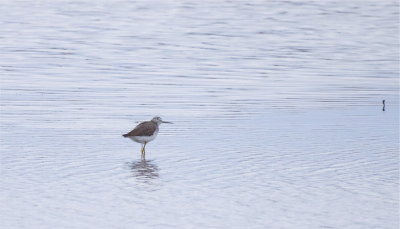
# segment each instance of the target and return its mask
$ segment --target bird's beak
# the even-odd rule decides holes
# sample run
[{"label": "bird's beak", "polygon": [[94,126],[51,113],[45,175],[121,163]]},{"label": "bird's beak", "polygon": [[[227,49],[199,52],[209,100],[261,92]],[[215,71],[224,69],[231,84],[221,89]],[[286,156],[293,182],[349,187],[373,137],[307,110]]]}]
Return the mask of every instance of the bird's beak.
[{"label": "bird's beak", "polygon": [[162,123],[166,123],[173,124],[172,122],[162,121]]}]

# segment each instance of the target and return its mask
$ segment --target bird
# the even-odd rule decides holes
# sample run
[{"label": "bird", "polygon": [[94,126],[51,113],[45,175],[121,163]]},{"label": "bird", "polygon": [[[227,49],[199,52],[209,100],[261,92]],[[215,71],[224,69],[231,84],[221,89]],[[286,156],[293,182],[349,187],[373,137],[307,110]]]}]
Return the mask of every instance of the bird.
[{"label": "bird", "polygon": [[143,122],[137,125],[133,130],[126,134],[121,135],[124,136],[122,137],[128,138],[135,142],[143,144],[142,145],[141,150],[141,154],[142,158],[145,158],[145,150],[146,144],[155,139],[159,131],[159,125],[163,123],[167,123],[172,124],[172,122],[163,121],[160,117],[156,116],[152,120]]}]

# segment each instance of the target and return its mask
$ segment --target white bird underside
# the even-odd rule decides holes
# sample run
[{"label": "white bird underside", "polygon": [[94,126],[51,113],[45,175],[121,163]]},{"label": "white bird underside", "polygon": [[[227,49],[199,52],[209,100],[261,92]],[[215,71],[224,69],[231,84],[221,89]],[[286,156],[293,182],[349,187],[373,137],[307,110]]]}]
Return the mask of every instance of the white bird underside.
[{"label": "white bird underside", "polygon": [[158,131],[156,131],[153,135],[149,136],[129,136],[128,139],[129,137],[132,141],[143,144],[146,143],[147,143],[154,140],[156,137],[158,133]]}]

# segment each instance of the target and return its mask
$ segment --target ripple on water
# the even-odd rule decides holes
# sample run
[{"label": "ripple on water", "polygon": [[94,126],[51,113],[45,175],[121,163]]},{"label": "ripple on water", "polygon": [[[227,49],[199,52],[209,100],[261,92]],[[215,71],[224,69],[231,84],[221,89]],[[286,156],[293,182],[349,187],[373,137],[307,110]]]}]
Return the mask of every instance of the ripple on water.
[{"label": "ripple on water", "polygon": [[[398,228],[398,191],[399,127],[398,112],[398,53],[394,47],[398,42],[395,30],[397,15],[394,1],[381,2],[369,1],[360,4],[356,1],[290,2],[273,2],[213,1],[201,3],[193,1],[179,2],[142,2],[120,1],[116,4],[105,1],[65,1],[28,4],[24,2],[6,1],[0,14],[0,25],[4,32],[0,71],[1,139],[1,194],[0,221],[3,228],[116,228],[134,225],[143,228],[324,228]],[[146,160],[140,160],[140,145],[120,137],[141,121],[148,120],[157,114],[174,125],[162,125],[158,138],[147,146]],[[386,99],[386,111],[382,112],[381,101]]]}]

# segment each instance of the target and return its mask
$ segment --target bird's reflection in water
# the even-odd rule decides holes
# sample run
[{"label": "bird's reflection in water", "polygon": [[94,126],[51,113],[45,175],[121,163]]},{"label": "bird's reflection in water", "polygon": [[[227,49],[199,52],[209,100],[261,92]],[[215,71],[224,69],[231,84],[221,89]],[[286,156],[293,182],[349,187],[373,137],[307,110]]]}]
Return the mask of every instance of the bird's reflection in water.
[{"label": "bird's reflection in water", "polygon": [[142,159],[140,160],[129,163],[129,166],[135,177],[141,180],[148,181],[155,179],[159,177],[159,173],[158,172],[159,170],[157,165],[151,162],[153,161],[150,160]]}]

